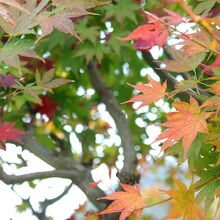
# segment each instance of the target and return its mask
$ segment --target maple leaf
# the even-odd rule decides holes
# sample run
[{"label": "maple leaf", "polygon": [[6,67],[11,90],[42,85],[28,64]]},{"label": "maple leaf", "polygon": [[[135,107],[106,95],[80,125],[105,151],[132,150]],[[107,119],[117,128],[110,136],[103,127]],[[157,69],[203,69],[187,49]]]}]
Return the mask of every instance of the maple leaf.
[{"label": "maple leaf", "polygon": [[16,82],[15,81],[14,76],[13,74],[9,74],[5,76],[0,75],[0,85],[5,88],[8,88],[14,86]]},{"label": "maple leaf", "polygon": [[79,0],[81,1],[77,0],[53,0],[54,5],[65,8],[70,8],[87,9],[100,6],[111,2],[112,1],[108,1],[104,0],[106,1],[94,0]]},{"label": "maple leaf", "polygon": [[167,84],[165,81],[162,85],[158,82],[154,80],[149,77],[150,85],[134,85],[128,84],[131,86],[135,89],[143,93],[144,94],[137,95],[125,102],[123,103],[138,102],[142,102],[142,103],[138,108],[138,109],[146,105],[152,104],[152,103],[157,101],[164,97],[167,86]]},{"label": "maple leaf", "polygon": [[4,47],[0,49],[0,62],[4,62],[6,64],[18,69],[20,69],[20,61],[19,56],[30,57],[40,59],[40,58],[33,49],[34,42],[32,40],[26,39],[19,40],[15,39],[11,39],[13,40],[7,42],[4,46]]},{"label": "maple leaf", "polygon": [[[190,55],[198,53],[207,51],[207,48],[209,48],[213,45],[212,44],[209,37],[205,32],[199,31],[198,32],[190,34],[187,34],[181,37],[182,41],[181,42],[176,44],[181,46],[180,52],[181,51],[187,55]],[[199,42],[200,44],[196,43]],[[205,46],[202,46],[203,45]]]},{"label": "maple leaf", "polygon": [[4,5],[0,4],[0,16],[7,22],[11,23],[13,26],[16,22],[13,15],[8,9],[8,7],[7,9]]},{"label": "maple leaf", "polygon": [[0,140],[4,145],[7,141],[11,140],[9,141],[15,141],[20,142],[20,140],[19,136],[25,134],[25,132],[21,130],[14,128],[14,123],[6,123],[4,124],[0,124]]},{"label": "maple leaf", "polygon": [[216,96],[214,96],[212,97],[206,101],[204,103],[202,106],[203,107],[210,107],[215,106],[216,108],[216,113],[218,114],[220,111],[220,97]]},{"label": "maple leaf", "polygon": [[211,87],[212,92],[216,93],[215,94],[220,96],[220,81],[216,81],[216,82],[208,86]]},{"label": "maple leaf", "polygon": [[188,79],[190,80],[182,80],[179,84],[178,82],[175,86],[175,90],[171,93],[175,94],[179,93],[184,92],[190,89],[196,89],[198,85],[197,86],[197,81],[193,79]]},{"label": "maple leaf", "polygon": [[12,12],[7,8],[3,5],[5,4],[9,6],[11,6],[20,10],[24,12],[29,13],[21,4],[14,0],[0,0],[0,16],[2,16],[6,21],[7,22],[11,23],[13,26],[16,22],[16,21],[14,17]]},{"label": "maple leaf", "polygon": [[183,102],[179,101],[175,101],[173,104],[177,111],[175,112],[168,113],[167,116],[168,121],[162,124],[162,126],[164,126],[168,128],[168,129],[163,132],[157,137],[155,141],[166,139],[162,146],[162,151],[166,150],[167,148],[171,146],[177,141],[181,139],[182,139],[182,144],[185,151],[186,152],[191,145],[193,141],[196,137],[198,132],[206,133],[208,132],[207,125],[207,124],[205,120],[206,119],[213,113],[201,112],[201,106],[199,106],[197,101],[194,98],[190,97],[190,103]]},{"label": "maple leaf", "polygon": [[67,33],[73,36],[74,36],[80,40],[80,39],[77,35],[74,29],[74,25],[72,20],[70,19],[77,17],[88,14],[87,10],[75,8],[70,8],[68,9],[64,9],[59,12],[60,13],[50,15],[44,14],[40,14],[36,19],[37,23],[38,21],[40,25],[42,30],[42,34],[39,39],[40,39],[52,33],[55,28],[61,31],[62,32]]},{"label": "maple leaf", "polygon": [[37,23],[35,19],[48,3],[50,1],[48,0],[43,0],[39,2],[40,1],[34,0],[30,0],[28,1],[24,1],[26,2],[21,5],[30,13],[28,13],[25,11],[20,11],[14,8],[10,10],[12,13],[16,22],[15,24],[12,24],[0,18],[0,25],[4,31],[10,35],[11,36],[16,36],[24,34],[35,34],[35,32],[33,28],[39,24]]},{"label": "maple leaf", "polygon": [[45,97],[41,98],[42,102],[41,105],[37,105],[35,106],[35,110],[40,113],[43,114],[47,115],[47,116],[49,119],[50,122],[53,118],[58,109],[58,105],[51,100],[48,96],[43,96]]},{"label": "maple leaf", "polygon": [[132,40],[136,43],[134,43],[134,47],[139,50],[149,50],[154,46],[164,47],[163,46],[167,39],[168,35],[168,31],[164,24],[158,21],[154,18],[150,16],[148,16],[149,22],[148,24],[142,25],[135,29],[129,36],[122,38],[119,39],[123,41],[128,41]]},{"label": "maple leaf", "polygon": [[205,15],[209,13],[212,8],[215,4],[217,2],[219,2],[219,0],[204,0],[202,1],[195,7],[194,12],[197,14],[201,14]]},{"label": "maple leaf", "polygon": [[0,0],[0,4],[2,4],[2,3],[18,9],[27,13],[30,14],[30,12],[18,2],[15,0]]},{"label": "maple leaf", "polygon": [[53,93],[53,90],[51,89],[61,86],[70,82],[74,82],[72,80],[64,79],[63,78],[53,79],[55,74],[55,69],[50,69],[41,76],[39,72],[37,71],[35,76],[37,85],[43,89],[51,93]]},{"label": "maple leaf", "polygon": [[163,69],[174,72],[182,73],[183,72],[187,72],[193,70],[195,70],[201,62],[205,59],[206,55],[206,53],[205,51],[197,53],[188,54],[184,51],[180,50],[176,50],[172,46],[171,51],[172,60],[166,60],[162,62],[167,66],[162,68]]},{"label": "maple leaf", "polygon": [[142,195],[141,196],[140,190],[138,185],[131,186],[131,185],[124,184],[120,183],[121,188],[125,191],[119,192],[115,192],[107,196],[100,198],[101,199],[108,200],[112,200],[113,202],[104,210],[98,213],[99,215],[108,214],[119,212],[121,212],[121,214],[119,220],[124,220],[133,213],[135,215],[136,219],[136,220],[140,220],[141,218],[142,211],[146,204],[145,200]]},{"label": "maple leaf", "polygon": [[195,200],[194,191],[194,187],[191,185],[188,190],[187,188],[180,180],[176,179],[175,178],[175,182],[178,188],[178,189],[165,190],[161,190],[170,196],[173,200],[171,201],[172,206],[169,212],[166,217],[167,218],[178,218],[182,216],[184,220],[192,220],[199,219],[203,220],[204,216],[201,210],[198,206]]}]

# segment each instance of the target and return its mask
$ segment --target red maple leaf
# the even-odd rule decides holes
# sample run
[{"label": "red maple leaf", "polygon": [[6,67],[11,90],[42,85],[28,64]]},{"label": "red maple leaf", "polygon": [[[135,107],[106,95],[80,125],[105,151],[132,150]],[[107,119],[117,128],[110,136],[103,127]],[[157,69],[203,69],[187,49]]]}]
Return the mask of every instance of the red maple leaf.
[{"label": "red maple leaf", "polygon": [[7,141],[12,140],[10,141],[15,141],[20,142],[20,140],[19,136],[25,134],[25,132],[21,130],[14,128],[14,123],[8,123],[4,124],[0,124],[0,140],[4,145]]},{"label": "red maple leaf", "polygon": [[149,23],[144,25],[142,25],[135,29],[129,36],[122,38],[119,39],[123,41],[128,41],[132,40],[136,43],[134,43],[134,47],[139,50],[149,50],[154,46],[164,47],[163,46],[167,39],[168,35],[168,31],[166,27],[165,27],[163,23],[155,19],[156,18],[156,14],[154,17],[148,15]]},{"label": "red maple leaf", "polygon": [[48,96],[43,96],[41,100],[42,100],[42,105],[37,105],[35,106],[35,110],[40,113],[43,114],[47,115],[47,116],[49,119],[50,122],[53,118],[58,109],[58,105],[51,100]]}]

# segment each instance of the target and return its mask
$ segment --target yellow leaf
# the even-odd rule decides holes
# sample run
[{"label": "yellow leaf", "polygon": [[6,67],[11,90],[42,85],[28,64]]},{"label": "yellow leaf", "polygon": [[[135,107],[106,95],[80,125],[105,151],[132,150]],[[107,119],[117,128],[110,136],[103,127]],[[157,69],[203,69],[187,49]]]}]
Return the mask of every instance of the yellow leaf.
[{"label": "yellow leaf", "polygon": [[162,190],[172,198],[170,211],[169,212],[166,217],[167,218],[177,218],[182,217],[183,220],[194,220],[198,219],[203,220],[204,216],[201,210],[196,203],[194,193],[194,189],[191,184],[188,190],[188,188],[179,180],[175,178],[175,182],[178,188],[176,189],[166,190]]}]

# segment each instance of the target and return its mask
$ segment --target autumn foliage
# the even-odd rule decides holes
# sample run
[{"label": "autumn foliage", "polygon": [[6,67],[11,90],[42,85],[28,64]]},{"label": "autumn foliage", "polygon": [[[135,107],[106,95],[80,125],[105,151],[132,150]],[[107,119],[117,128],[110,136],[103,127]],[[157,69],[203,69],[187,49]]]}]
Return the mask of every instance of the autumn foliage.
[{"label": "autumn foliage", "polygon": [[146,202],[142,195],[141,196],[140,190],[138,185],[132,186],[124,184],[120,184],[121,188],[125,191],[121,192],[115,192],[105,197],[99,198],[100,199],[109,200],[114,201],[105,210],[100,212],[99,214],[101,215],[105,214],[109,214],[117,212],[121,212],[121,214],[119,220],[124,220],[132,214],[134,214],[135,218],[138,220],[140,220],[143,209],[146,205]]},{"label": "autumn foliage", "polygon": [[[5,150],[8,143],[13,143],[33,153],[53,167],[59,177],[69,179],[83,191],[99,210],[93,211],[90,216],[84,206],[78,211],[83,213],[86,219],[96,220],[119,213],[119,220],[124,220],[131,217],[140,220],[145,215],[144,210],[153,206],[169,203],[171,209],[161,217],[165,219],[180,218],[188,220],[220,218],[218,214],[220,195],[219,191],[220,161],[220,36],[219,32],[220,18],[220,1],[212,0],[187,1],[181,0],[141,1],[128,0],[114,1],[91,0],[0,0],[0,100],[0,150]],[[175,168],[170,168],[168,178],[158,185],[157,195],[151,203],[151,195],[144,195],[145,187],[139,179],[152,168],[150,162],[158,167],[175,160]],[[109,177],[117,169],[118,185],[117,190],[107,195],[99,186],[104,184],[103,180],[93,181],[92,170],[103,164],[107,165]],[[1,164],[0,171],[0,179],[7,184],[20,184],[22,180],[16,181],[16,176],[6,174]],[[151,125],[162,130],[152,141],[147,127]],[[35,188],[34,178],[28,176],[27,181]],[[41,204],[46,217],[45,203],[52,204],[51,200]],[[30,200],[21,198],[24,204],[31,206]],[[20,154],[19,158],[23,167],[27,164]],[[38,179],[57,176],[49,174]],[[32,213],[39,217],[41,213],[36,213],[32,207]],[[80,141],[80,147],[72,146]],[[68,219],[76,219],[75,213]],[[187,165],[187,170],[181,167]]]}]

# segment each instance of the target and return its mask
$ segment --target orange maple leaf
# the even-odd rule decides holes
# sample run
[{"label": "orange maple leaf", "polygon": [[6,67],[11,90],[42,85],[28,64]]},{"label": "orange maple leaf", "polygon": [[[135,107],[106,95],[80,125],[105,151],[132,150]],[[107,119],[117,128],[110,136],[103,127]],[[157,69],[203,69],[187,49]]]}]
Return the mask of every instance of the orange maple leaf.
[{"label": "orange maple leaf", "polygon": [[220,81],[218,81],[210,85],[209,86],[211,87],[211,91],[215,93],[216,95],[220,95]]},{"label": "orange maple leaf", "polygon": [[210,107],[215,106],[216,108],[216,113],[217,115],[220,111],[220,97],[219,96],[216,96],[212,97],[206,101],[204,103],[202,106],[203,107]]},{"label": "orange maple leaf", "polygon": [[199,106],[197,101],[194,98],[190,97],[190,103],[183,102],[179,101],[175,101],[173,104],[177,111],[175,112],[168,113],[167,116],[168,121],[161,125],[169,128],[163,132],[158,136],[154,142],[157,141],[161,140],[166,139],[162,146],[162,151],[173,145],[178,140],[182,139],[182,144],[185,151],[189,148],[193,141],[195,139],[198,132],[204,133],[208,133],[207,124],[205,120],[213,113],[203,112],[201,110],[201,106]]},{"label": "orange maple leaf", "polygon": [[171,208],[169,212],[166,217],[167,218],[178,218],[182,216],[183,220],[187,220],[204,219],[204,216],[201,210],[198,206],[195,200],[194,191],[195,191],[193,185],[190,186],[189,189],[179,180],[175,178],[175,182],[178,188],[178,189],[165,190],[161,190],[170,196],[173,200],[171,202]]},{"label": "orange maple leaf", "polygon": [[158,82],[154,80],[149,77],[149,80],[151,85],[136,85],[128,84],[131,86],[135,89],[143,93],[144,94],[140,94],[133,97],[124,103],[137,102],[142,102],[142,103],[138,108],[138,109],[146,105],[152,104],[154,102],[159,100],[164,97],[167,86],[167,84],[165,81],[162,85]]},{"label": "orange maple leaf", "polygon": [[120,185],[124,191],[120,192],[115,192],[107,196],[100,198],[101,199],[112,200],[113,202],[104,210],[98,213],[99,215],[108,214],[119,212],[121,212],[121,214],[119,220],[125,220],[129,215],[134,214],[136,218],[136,220],[140,220],[143,209],[146,205],[145,200],[142,195],[141,196],[140,190],[138,185],[130,186],[132,185],[123,184],[121,183]]}]

